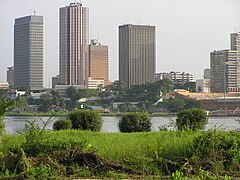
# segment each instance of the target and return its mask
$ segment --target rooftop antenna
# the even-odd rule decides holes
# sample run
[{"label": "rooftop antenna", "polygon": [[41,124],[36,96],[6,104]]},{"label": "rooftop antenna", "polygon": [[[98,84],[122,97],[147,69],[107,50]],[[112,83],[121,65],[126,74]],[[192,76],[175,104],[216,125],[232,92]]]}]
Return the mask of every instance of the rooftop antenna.
[{"label": "rooftop antenna", "polygon": [[36,15],[36,11],[35,2],[34,5],[33,9],[34,17]]}]

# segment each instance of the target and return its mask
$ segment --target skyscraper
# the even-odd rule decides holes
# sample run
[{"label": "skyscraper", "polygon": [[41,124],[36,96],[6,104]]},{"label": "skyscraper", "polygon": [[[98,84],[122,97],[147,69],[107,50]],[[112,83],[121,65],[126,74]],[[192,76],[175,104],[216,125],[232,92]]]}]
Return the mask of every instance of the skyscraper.
[{"label": "skyscraper", "polygon": [[43,89],[43,75],[44,67],[43,69],[44,49],[44,30],[43,17],[34,15],[32,16],[28,16],[16,19],[15,18],[14,33],[14,85],[16,88],[25,87],[29,88],[31,90],[39,90]]},{"label": "skyscraper", "polygon": [[128,25],[119,26],[119,80],[124,82],[127,87],[132,87],[130,86],[135,85],[143,84],[147,82],[154,82],[156,57],[156,51],[155,30],[155,26],[136,25],[126,24]]},{"label": "skyscraper", "polygon": [[81,3],[72,3],[68,6],[60,8],[60,20],[59,18],[60,26],[60,33],[59,60],[60,61],[59,65],[60,81],[61,84],[72,85],[83,85],[87,87],[89,72],[89,59],[88,55],[89,45],[89,11],[87,7],[83,7]]},{"label": "skyscraper", "polygon": [[108,63],[108,46],[102,45],[98,42],[99,41],[95,39],[91,41],[91,45],[89,47],[89,77],[93,80],[104,80],[104,85],[107,86],[109,82]]}]

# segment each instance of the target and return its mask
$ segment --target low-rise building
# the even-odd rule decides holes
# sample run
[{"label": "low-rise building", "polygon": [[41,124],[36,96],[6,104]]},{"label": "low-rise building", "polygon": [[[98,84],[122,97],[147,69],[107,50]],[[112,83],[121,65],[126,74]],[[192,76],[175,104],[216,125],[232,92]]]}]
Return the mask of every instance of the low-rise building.
[{"label": "low-rise building", "polygon": [[7,82],[0,82],[0,89],[8,89],[9,87],[9,83]]}]

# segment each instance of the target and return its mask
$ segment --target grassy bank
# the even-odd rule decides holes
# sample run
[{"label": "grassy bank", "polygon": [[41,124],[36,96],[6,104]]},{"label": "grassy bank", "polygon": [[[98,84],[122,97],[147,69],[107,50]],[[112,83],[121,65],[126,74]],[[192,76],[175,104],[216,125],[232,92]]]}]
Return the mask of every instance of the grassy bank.
[{"label": "grassy bank", "polygon": [[170,178],[174,172],[174,176],[186,176],[191,179],[199,177],[205,178],[209,177],[217,179],[225,179],[229,177],[240,177],[240,132],[234,132],[213,131],[201,132],[184,131],[182,132],[174,131],[166,131],[143,133],[133,133],[129,134],[117,133],[98,133],[94,132],[70,130],[64,131],[42,131],[33,128],[26,134],[11,136],[5,135],[3,141],[0,151],[1,162],[0,167],[1,177],[24,178],[38,178],[42,179],[51,178],[82,177],[87,178],[91,177],[110,178],[153,177],[157,178],[164,177]]}]

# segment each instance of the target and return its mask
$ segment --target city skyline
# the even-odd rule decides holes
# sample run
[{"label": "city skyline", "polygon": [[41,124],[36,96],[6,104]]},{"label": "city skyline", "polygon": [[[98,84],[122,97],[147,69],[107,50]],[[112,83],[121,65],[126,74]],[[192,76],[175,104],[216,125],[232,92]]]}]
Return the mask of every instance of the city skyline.
[{"label": "city skyline", "polygon": [[[157,29],[156,35],[157,35],[157,72],[164,71],[189,71],[193,72],[196,78],[201,78],[203,74],[203,69],[209,68],[209,52],[219,49],[225,49],[230,46],[228,37],[230,33],[239,31],[240,21],[240,15],[239,10],[240,6],[240,2],[236,0],[214,0],[210,2],[206,0],[201,1],[197,0],[193,2],[189,0],[184,0],[185,3],[181,3],[175,0],[168,1],[164,0],[138,1],[134,0],[130,1],[123,0],[119,2],[113,2],[109,0],[102,1],[90,0],[88,1],[83,1],[82,4],[90,9],[90,39],[97,38],[104,44],[108,44],[110,56],[109,60],[110,70],[110,80],[114,80],[118,79],[118,50],[117,46],[118,42],[118,25],[131,23],[136,24],[148,24],[155,25]],[[10,6],[9,1],[3,0],[0,3],[0,15],[5,18],[0,21],[1,28],[0,31],[1,44],[0,42],[1,53],[0,51],[2,65],[0,67],[0,81],[6,81],[6,75],[7,67],[13,65],[13,19],[31,14],[33,14],[34,8],[38,15],[44,16],[46,26],[45,31],[46,35],[45,50],[45,86],[48,86],[50,77],[58,75],[58,9],[65,5],[69,5],[70,1],[63,0],[57,1],[36,1],[25,0],[21,1],[11,0],[11,12],[7,10]],[[127,3],[128,7],[125,7]]]}]

